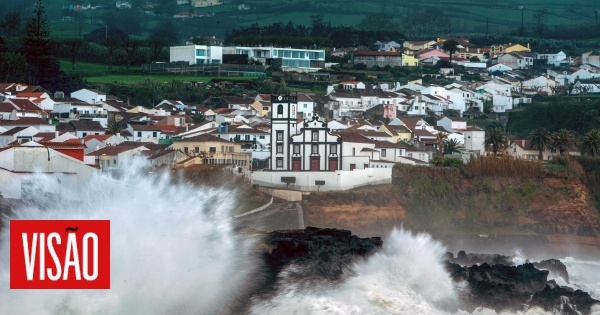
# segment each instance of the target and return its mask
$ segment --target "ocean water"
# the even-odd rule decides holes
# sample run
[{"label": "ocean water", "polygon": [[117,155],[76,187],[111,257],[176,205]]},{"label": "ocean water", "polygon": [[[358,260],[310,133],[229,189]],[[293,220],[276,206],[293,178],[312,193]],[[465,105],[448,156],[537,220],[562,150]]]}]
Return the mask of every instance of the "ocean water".
[{"label": "ocean water", "polygon": [[[104,175],[95,176],[88,187],[81,187],[82,201],[67,203],[39,201],[41,205],[24,207],[13,217],[17,219],[111,219],[111,290],[9,290],[8,243],[8,228],[0,232],[0,314],[101,314],[232,314],[257,274],[256,267],[259,263],[252,259],[252,249],[255,245],[251,238],[238,236],[231,221],[235,190],[199,187],[178,181],[174,183],[167,174],[144,174],[139,167],[132,166],[120,181]],[[395,229],[385,239],[383,249],[367,259],[353,264],[343,281],[336,283],[316,283],[308,288],[286,278],[284,271],[277,283],[277,292],[272,296],[247,303],[249,314],[276,314],[470,314],[460,309],[459,296],[466,286],[452,281],[443,264],[446,248],[428,234],[415,234],[405,229]],[[582,261],[567,257],[560,260],[567,265],[571,280],[569,286],[587,291],[595,298],[600,299],[600,262]],[[479,309],[472,314],[496,314],[493,310]],[[537,308],[519,314],[547,314]],[[524,262],[525,257],[517,256],[515,262]],[[3,218],[5,224],[11,218]]]},{"label": "ocean water", "polygon": [[120,181],[104,175],[97,175],[88,187],[81,188],[82,201],[69,203],[43,202],[41,206],[29,206],[21,209],[14,218],[21,219],[111,219],[111,290],[9,290],[8,239],[8,228],[0,233],[0,314],[184,314],[212,314],[227,313],[232,301],[248,281],[247,277],[253,269],[253,263],[247,254],[252,245],[247,238],[240,238],[232,231],[231,210],[234,205],[231,198],[235,192],[224,189],[200,188],[180,183],[174,185],[167,175],[143,174],[140,168],[132,166]]}]

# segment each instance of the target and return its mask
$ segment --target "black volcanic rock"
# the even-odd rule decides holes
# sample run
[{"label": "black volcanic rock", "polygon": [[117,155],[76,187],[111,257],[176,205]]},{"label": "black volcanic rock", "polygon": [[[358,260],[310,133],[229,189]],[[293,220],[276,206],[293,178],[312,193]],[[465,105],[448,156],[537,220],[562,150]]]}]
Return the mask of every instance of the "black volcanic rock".
[{"label": "black volcanic rock", "polygon": [[[592,306],[600,301],[591,298],[589,294],[580,290],[575,291],[568,287],[559,287],[553,280],[547,281],[549,271],[537,269],[532,262],[517,266],[509,266],[501,264],[491,265],[485,263],[468,267],[464,267],[458,264],[447,261],[446,267],[454,281],[466,281],[469,285],[469,290],[461,295],[466,308],[473,310],[481,306],[499,311],[521,311],[528,307],[539,307],[556,314],[578,314],[574,311],[578,311],[584,314],[589,314]],[[549,260],[537,263],[545,269],[551,269],[559,275],[564,265],[557,260]],[[564,275],[568,278],[565,267]],[[464,260],[465,255],[461,255]]]},{"label": "black volcanic rock", "polygon": [[456,259],[451,252],[447,254],[448,259],[450,262],[459,264],[465,266],[470,266],[474,264],[481,264],[486,263],[491,265],[500,264],[509,265],[513,265],[512,258],[513,257],[495,254],[475,254],[471,253],[467,254],[466,252],[462,250],[458,252]]},{"label": "black volcanic rock", "polygon": [[535,293],[529,304],[531,308],[536,306],[553,313],[565,314],[589,314],[593,305],[600,302],[594,299],[587,293],[580,290],[574,290],[568,287],[562,287],[551,281],[544,289]]},{"label": "black volcanic rock", "polygon": [[566,266],[559,260],[555,259],[548,259],[550,260],[546,260],[539,262],[535,262],[533,263],[536,268],[541,269],[548,270],[552,272],[556,275],[562,278],[566,281],[565,282],[569,283],[569,277]]},{"label": "black volcanic rock", "polygon": [[344,273],[356,259],[370,255],[380,249],[383,243],[380,237],[362,238],[352,235],[350,231],[333,229],[308,227],[304,230],[294,230],[276,231],[268,233],[263,240],[264,256],[272,276],[276,277],[286,266],[293,265],[301,269],[309,268],[311,273],[302,273],[301,277],[316,277],[326,280],[339,280]]}]

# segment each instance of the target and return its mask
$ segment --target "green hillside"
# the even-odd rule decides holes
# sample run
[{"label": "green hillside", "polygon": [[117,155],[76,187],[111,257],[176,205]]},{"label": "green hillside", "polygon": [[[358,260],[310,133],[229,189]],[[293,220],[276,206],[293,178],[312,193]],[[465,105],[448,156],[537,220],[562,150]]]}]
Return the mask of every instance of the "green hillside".
[{"label": "green hillside", "polygon": [[[515,0],[499,1],[477,0],[406,0],[402,1],[386,0],[372,0],[367,2],[356,0],[310,1],[290,0],[232,0],[225,4],[211,7],[195,8],[190,5],[176,5],[176,0],[158,0],[158,6],[151,8],[141,8],[133,13],[124,14],[114,7],[114,1],[106,0],[90,1],[103,7],[78,13],[62,8],[66,5],[84,2],[75,0],[45,0],[46,10],[54,30],[53,35],[59,37],[78,37],[95,28],[109,26],[127,28],[126,32],[134,35],[143,36],[150,34],[158,21],[172,18],[174,13],[185,12],[193,12],[204,16],[177,22],[180,39],[196,35],[206,35],[223,36],[233,28],[254,24],[267,25],[277,22],[287,23],[291,21],[296,25],[310,26],[312,16],[322,14],[324,21],[334,26],[357,26],[368,14],[385,12],[393,17],[389,22],[400,26],[400,31],[410,36],[408,25],[418,16],[418,22],[443,17],[448,18],[451,25],[446,29],[456,33],[504,33],[520,28],[522,17],[526,32],[533,30],[540,22],[550,28],[554,26],[596,22],[600,2],[584,0],[561,1],[555,0]],[[19,1],[0,0],[0,18],[16,9],[27,17],[32,8]],[[61,17],[69,15],[71,21],[62,21]],[[143,1],[132,1],[132,3],[142,5]],[[242,4],[249,8],[240,10]]]}]

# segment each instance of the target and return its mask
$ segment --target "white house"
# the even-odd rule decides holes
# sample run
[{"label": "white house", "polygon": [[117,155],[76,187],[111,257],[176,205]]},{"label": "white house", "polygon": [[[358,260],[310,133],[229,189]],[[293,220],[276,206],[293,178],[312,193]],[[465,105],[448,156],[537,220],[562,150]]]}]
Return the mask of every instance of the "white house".
[{"label": "white house", "polygon": [[487,71],[491,73],[496,71],[500,71],[501,72],[513,70],[512,68],[501,63],[499,63],[497,64],[487,68]]},{"label": "white house", "polygon": [[437,126],[440,126],[449,131],[453,132],[457,132],[462,131],[467,129],[467,124],[465,119],[464,118],[456,117],[443,117],[437,121]]},{"label": "white house", "polygon": [[568,62],[566,54],[562,51],[558,51],[560,52],[549,52],[539,53],[538,55],[538,59],[545,60],[547,64],[557,66]]},{"label": "white house", "polygon": [[133,136],[133,141],[138,142],[149,142],[158,143],[160,139],[164,139],[161,130],[158,126],[154,125],[150,125],[131,124],[126,128]]},{"label": "white house", "polygon": [[386,51],[399,50],[402,46],[402,45],[394,41],[377,41],[376,40],[375,45],[378,46],[380,51]]},{"label": "white house", "polygon": [[86,154],[98,150],[107,146],[114,146],[119,144],[123,142],[120,138],[115,135],[89,135],[84,138],[84,142],[86,146],[84,150],[84,154]]},{"label": "white house", "polygon": [[46,92],[21,92],[16,94],[16,98],[25,98],[29,100],[44,110],[52,110],[55,102],[54,102]]},{"label": "white house", "polygon": [[462,132],[464,137],[464,145],[465,149],[474,154],[478,154],[479,155],[485,153],[485,131],[480,128],[472,126],[468,126],[467,129]]},{"label": "white house", "polygon": [[34,127],[17,127],[9,130],[5,130],[4,132],[0,134],[0,148],[4,148],[9,144],[13,142],[24,143],[30,141],[32,141],[34,136],[39,133],[39,130]]},{"label": "white house", "polygon": [[96,169],[86,165],[81,161],[34,142],[26,143],[0,151],[0,192],[4,198],[26,198],[32,195],[71,200],[78,199],[78,189],[90,180]]},{"label": "white house", "polygon": [[297,117],[308,119],[312,119],[314,112],[315,103],[314,102],[310,97],[309,95],[303,94],[298,94],[298,105],[297,109],[298,113]]},{"label": "white house", "polygon": [[550,79],[545,76],[540,76],[524,81],[521,84],[522,90],[534,90],[540,92],[545,92],[550,95],[554,94],[552,88],[556,85],[555,81]]},{"label": "white house", "polygon": [[90,104],[94,104],[106,101],[106,93],[93,89],[82,89],[71,93],[71,98],[74,98]]}]

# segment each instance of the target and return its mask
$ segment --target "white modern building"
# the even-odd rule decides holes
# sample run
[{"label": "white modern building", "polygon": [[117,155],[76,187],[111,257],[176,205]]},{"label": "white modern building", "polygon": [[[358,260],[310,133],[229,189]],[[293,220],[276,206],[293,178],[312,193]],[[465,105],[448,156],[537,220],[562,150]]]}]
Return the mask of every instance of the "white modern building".
[{"label": "white modern building", "polygon": [[184,46],[174,46],[170,47],[170,62],[186,61],[191,65],[222,64],[223,55],[223,47],[219,46],[195,45],[188,45]]},{"label": "white modern building", "polygon": [[227,47],[223,48],[224,53],[229,54],[244,54],[248,55],[248,60],[253,59],[259,61],[264,64],[267,64],[267,59],[281,59],[283,70],[316,71],[324,67],[325,57],[325,50],[319,50],[302,49],[290,48],[266,47],[250,47],[237,46],[233,47]]}]

